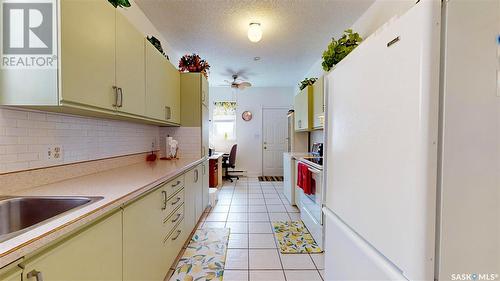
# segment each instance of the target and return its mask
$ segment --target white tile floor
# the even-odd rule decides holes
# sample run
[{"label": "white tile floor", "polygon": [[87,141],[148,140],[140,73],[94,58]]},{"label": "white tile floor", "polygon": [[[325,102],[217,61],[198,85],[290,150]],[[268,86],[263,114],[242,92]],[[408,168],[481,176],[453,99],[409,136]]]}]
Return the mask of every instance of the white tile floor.
[{"label": "white tile floor", "polygon": [[231,228],[223,281],[311,281],[322,280],[324,268],[324,254],[280,254],[277,248],[277,243],[273,233],[271,221],[284,220],[300,220],[300,214],[297,208],[290,205],[284,196],[282,182],[259,182],[257,178],[241,178],[233,183],[227,182],[219,192],[219,200],[217,204],[210,212],[205,214],[203,223],[199,224],[199,228],[216,227],[227,227]]}]

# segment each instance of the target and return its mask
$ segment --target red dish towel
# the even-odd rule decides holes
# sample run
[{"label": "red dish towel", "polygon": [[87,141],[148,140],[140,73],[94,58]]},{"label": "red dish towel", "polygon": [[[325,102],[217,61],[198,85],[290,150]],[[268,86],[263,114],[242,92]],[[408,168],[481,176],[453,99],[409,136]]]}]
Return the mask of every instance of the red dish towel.
[{"label": "red dish towel", "polygon": [[312,173],[309,171],[308,166],[300,162],[299,161],[298,166],[297,185],[303,190],[305,194],[309,195],[313,194],[313,186]]}]

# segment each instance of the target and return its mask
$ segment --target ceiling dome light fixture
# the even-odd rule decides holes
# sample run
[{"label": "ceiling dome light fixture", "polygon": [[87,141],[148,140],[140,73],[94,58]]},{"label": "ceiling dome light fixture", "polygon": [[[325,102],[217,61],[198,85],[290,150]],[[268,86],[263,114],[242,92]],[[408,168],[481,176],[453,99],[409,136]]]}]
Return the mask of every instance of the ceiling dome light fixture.
[{"label": "ceiling dome light fixture", "polygon": [[250,41],[255,43],[260,41],[262,38],[262,33],[261,24],[259,23],[251,23],[249,24],[248,33],[248,38]]}]

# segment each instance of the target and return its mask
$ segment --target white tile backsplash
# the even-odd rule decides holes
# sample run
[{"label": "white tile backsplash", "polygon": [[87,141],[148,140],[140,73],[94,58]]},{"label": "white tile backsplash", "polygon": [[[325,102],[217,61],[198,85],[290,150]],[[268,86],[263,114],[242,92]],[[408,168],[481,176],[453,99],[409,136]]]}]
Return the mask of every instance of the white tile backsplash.
[{"label": "white tile backsplash", "polygon": [[201,127],[161,127],[160,130],[160,150],[163,156],[165,155],[166,137],[169,136],[178,141],[179,146],[178,158],[195,158],[200,157],[201,153]]},{"label": "white tile backsplash", "polygon": [[[61,114],[38,112],[7,107],[0,107],[0,173],[10,172],[87,161],[150,151],[152,143],[155,142],[155,149],[159,148],[159,136],[160,128],[155,126],[122,121],[74,116]],[[48,160],[47,151],[50,146],[61,146],[63,151],[60,160]],[[184,136],[183,140],[187,145],[188,141]]]}]

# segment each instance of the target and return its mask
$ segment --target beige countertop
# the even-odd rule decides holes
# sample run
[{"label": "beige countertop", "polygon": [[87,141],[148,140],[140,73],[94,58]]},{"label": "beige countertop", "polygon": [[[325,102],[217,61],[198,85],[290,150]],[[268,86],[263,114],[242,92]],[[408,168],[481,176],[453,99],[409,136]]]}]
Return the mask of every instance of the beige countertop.
[{"label": "beige countertop", "polygon": [[16,192],[8,195],[37,196],[103,196],[102,200],[67,213],[8,240],[0,242],[0,268],[44,246],[60,237],[89,223],[107,213],[114,210],[149,191],[159,184],[169,180],[206,160],[204,159],[180,159],[166,161],[160,160],[153,162],[144,162],[75,178]]},{"label": "beige countertop", "polygon": [[211,157],[210,155],[209,159],[214,160],[219,158],[223,156],[224,153],[220,152],[215,152]]}]

